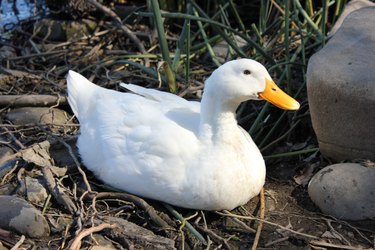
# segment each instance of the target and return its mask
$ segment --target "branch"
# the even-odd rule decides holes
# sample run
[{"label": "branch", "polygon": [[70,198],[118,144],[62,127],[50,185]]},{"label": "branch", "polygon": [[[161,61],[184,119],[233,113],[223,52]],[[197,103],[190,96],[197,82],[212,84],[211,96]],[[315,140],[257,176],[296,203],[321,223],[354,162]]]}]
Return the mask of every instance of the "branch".
[{"label": "branch", "polygon": [[43,95],[0,95],[0,107],[4,107],[10,105],[14,107],[37,107],[35,106],[42,107],[48,107],[53,106],[58,104],[64,106],[68,104],[67,99],[65,96]]}]

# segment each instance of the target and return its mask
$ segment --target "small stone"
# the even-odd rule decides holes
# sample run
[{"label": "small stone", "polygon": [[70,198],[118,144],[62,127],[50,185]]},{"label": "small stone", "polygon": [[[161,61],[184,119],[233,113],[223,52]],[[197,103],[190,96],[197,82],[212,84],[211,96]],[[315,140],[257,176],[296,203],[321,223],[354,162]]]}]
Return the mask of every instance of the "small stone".
[{"label": "small stone", "polygon": [[38,238],[48,236],[50,232],[50,229],[48,223],[39,210],[38,210],[30,204],[24,200],[15,196],[0,195],[0,227],[9,230],[13,230],[18,233],[26,235],[33,238]]},{"label": "small stone", "polygon": [[[213,47],[213,50],[219,62],[223,63],[229,60],[234,59],[231,54],[230,51],[230,45],[224,40],[220,42]],[[233,38],[234,43],[237,44],[238,47],[242,47],[246,45],[247,43],[244,39],[239,36],[235,35]]]},{"label": "small stone", "polygon": [[328,166],[324,168],[314,175],[308,186],[308,192],[311,199],[321,210],[325,214],[331,215],[339,219],[356,220],[375,219],[375,167],[366,167],[356,163],[341,163]]},{"label": "small stone", "polygon": [[40,107],[24,107],[20,108],[17,108],[10,111],[5,117],[15,125],[36,124],[51,123],[59,124],[63,124],[67,122],[69,118],[66,112],[62,110],[54,108]]},{"label": "small stone", "polygon": [[40,180],[26,176],[25,179],[26,190],[27,200],[32,203],[35,204],[40,205],[42,206],[45,202],[48,196],[47,192],[45,188],[42,184]]},{"label": "small stone", "polygon": [[[64,111],[60,109],[55,108],[41,107],[23,107],[14,109],[7,113],[6,118],[14,124],[16,125],[37,124],[58,124],[60,125],[67,124],[70,118],[70,116]],[[51,126],[51,130],[54,132],[58,132],[61,129],[65,129],[62,127],[55,127]]]}]

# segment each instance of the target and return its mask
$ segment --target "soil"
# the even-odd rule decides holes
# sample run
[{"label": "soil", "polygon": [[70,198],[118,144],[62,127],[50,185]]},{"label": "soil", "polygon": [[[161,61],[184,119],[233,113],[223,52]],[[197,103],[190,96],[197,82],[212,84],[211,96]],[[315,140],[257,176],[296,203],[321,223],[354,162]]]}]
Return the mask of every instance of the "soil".
[{"label": "soil", "polygon": [[[12,157],[6,159],[16,160],[1,177],[0,186],[0,194],[17,195],[23,198],[27,197],[27,191],[20,190],[25,176],[44,178],[46,187],[53,196],[42,204],[33,204],[43,212],[51,227],[51,236],[35,239],[26,237],[21,246],[25,249],[65,249],[73,246],[77,249],[92,249],[99,244],[99,249],[145,249],[166,249],[174,247],[182,249],[248,249],[253,246],[258,225],[263,222],[257,249],[374,249],[375,221],[348,222],[322,214],[309,198],[307,191],[307,184],[311,176],[305,174],[304,170],[314,164],[314,173],[329,163],[318,153],[290,158],[283,158],[267,161],[267,179],[265,187],[265,219],[259,219],[261,208],[259,197],[254,198],[245,205],[230,212],[204,212],[175,208],[174,212],[159,202],[126,195],[119,195],[109,187],[104,185],[79,163],[79,158],[75,146],[75,142],[79,128],[65,99],[61,99],[58,103],[43,105],[43,101],[26,105],[59,108],[67,113],[66,123],[13,124],[7,117],[7,113],[26,104],[17,101],[1,106],[1,145],[13,149]],[[3,44],[3,48],[8,45],[7,56],[2,58],[0,80],[1,96],[19,96],[40,95],[65,96],[65,83],[64,76],[69,68],[84,71],[91,79],[108,88],[117,89],[119,80],[136,83],[147,82],[150,87],[157,87],[158,82],[135,66],[116,66],[104,58],[114,58],[114,54],[121,50],[129,49],[131,42],[106,21],[98,30],[110,32],[83,39],[75,38],[66,42],[49,41],[32,33],[31,24],[26,24],[16,31]],[[198,99],[202,89],[204,77],[213,69],[201,59],[192,63],[191,83],[188,88],[184,85],[180,85],[180,94],[190,99]],[[316,146],[308,117],[299,126],[304,132],[299,132],[291,136],[288,141],[278,144],[266,153],[281,151],[294,145],[301,141],[310,146]],[[21,240],[21,234],[0,229],[0,250],[2,245],[9,249]],[[30,149],[43,160],[44,164],[34,158],[26,157],[25,150]],[[36,52],[27,41],[33,38],[43,52]],[[43,168],[52,168],[53,180],[46,178]],[[187,221],[199,232],[198,236],[188,229]],[[51,144],[35,149],[35,145],[47,141]],[[56,188],[54,193],[46,186],[55,182]],[[135,23],[133,28],[146,29],[141,23]],[[179,219],[174,215],[177,210],[186,220]],[[113,228],[114,222],[124,228]],[[98,67],[86,68],[96,63]],[[259,112],[259,106],[251,107]],[[200,240],[199,235],[203,236],[205,243]],[[0,169],[6,165],[2,160]],[[150,61],[154,67],[157,61]]]}]

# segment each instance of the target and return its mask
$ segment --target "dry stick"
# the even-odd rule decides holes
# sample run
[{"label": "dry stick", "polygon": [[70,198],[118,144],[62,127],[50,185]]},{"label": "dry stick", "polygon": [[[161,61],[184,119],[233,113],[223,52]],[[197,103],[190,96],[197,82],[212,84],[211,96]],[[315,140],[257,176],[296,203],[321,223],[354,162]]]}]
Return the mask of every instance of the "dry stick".
[{"label": "dry stick", "polygon": [[72,250],[79,250],[81,245],[81,240],[85,237],[93,233],[101,231],[105,229],[110,228],[112,229],[116,227],[116,224],[113,224],[106,223],[96,226],[83,230],[76,236],[71,245],[69,249]]},{"label": "dry stick", "polygon": [[3,128],[12,139],[21,149],[24,149],[25,147],[11,132],[12,131],[10,131],[5,127]]},{"label": "dry stick", "polygon": [[[359,248],[347,245],[335,244],[323,241],[317,240],[311,240],[309,243],[313,245],[318,246],[330,248],[336,248],[340,249],[355,250]],[[371,249],[370,247],[369,249]]]},{"label": "dry stick", "polygon": [[104,199],[108,198],[117,199],[121,199],[126,200],[132,202],[137,206],[143,209],[150,217],[152,221],[153,221],[161,227],[165,229],[171,228],[163,219],[158,216],[154,208],[150,205],[144,200],[143,199],[133,195],[125,193],[105,192],[100,192],[102,193],[98,193],[95,195],[95,199]]},{"label": "dry stick", "polygon": [[47,166],[43,166],[45,167],[42,167],[43,176],[46,182],[48,189],[58,202],[59,203],[65,207],[71,214],[75,214],[77,210],[77,208],[73,201],[71,200],[69,196],[66,195],[56,183],[53,176],[51,169]]},{"label": "dry stick", "polygon": [[73,160],[78,170],[82,176],[83,179],[87,189],[91,194],[92,190],[85,173],[82,169],[81,166],[70,145],[63,140],[59,137],[55,135],[54,135],[41,126],[38,127],[44,132],[50,135],[54,138],[60,143],[65,146],[68,150],[69,154]]},{"label": "dry stick", "polygon": [[41,53],[35,54],[31,54],[23,56],[11,57],[10,57],[5,60],[11,60],[9,61],[16,60],[20,60],[29,59],[29,58],[45,56],[59,54],[64,54],[70,51],[66,49],[66,50],[53,51]]},{"label": "dry stick", "polygon": [[283,226],[276,223],[271,222],[264,219],[260,219],[255,217],[248,216],[244,216],[233,214],[228,211],[224,210],[224,212],[225,213],[216,211],[215,213],[216,213],[223,216],[228,216],[234,218],[239,218],[247,220],[251,220],[262,221],[266,224],[277,227],[286,231],[288,231],[294,234],[302,236],[308,238],[315,239],[319,239],[319,237],[312,235],[307,234],[299,232]]},{"label": "dry stick", "polygon": [[8,106],[10,105],[14,107],[23,107],[27,106],[29,107],[42,106],[49,107],[58,103],[64,106],[68,104],[67,99],[65,96],[43,95],[3,95],[1,96],[0,97],[0,107]]},{"label": "dry stick", "polygon": [[231,248],[229,244],[228,245],[228,240],[218,235],[211,230],[206,227],[198,226],[200,225],[195,224],[195,225],[197,228],[205,233],[210,236],[217,241],[221,242],[221,243],[224,247],[226,249],[230,250]]},{"label": "dry stick", "polygon": [[35,127],[44,126],[51,127],[49,126],[62,127],[80,127],[80,125],[78,124],[72,124],[74,123],[68,124],[50,123],[30,123],[26,124],[17,125],[13,124],[0,124],[0,128],[21,128],[26,127],[24,128]]},{"label": "dry stick", "polygon": [[23,234],[20,239],[10,250],[15,250],[19,249],[19,248],[23,243],[25,239],[25,237]]},{"label": "dry stick", "polygon": [[[144,46],[140,40],[138,38],[127,26],[123,24],[121,20],[115,12],[103,5],[99,3],[95,0],[88,0],[89,3],[93,5],[98,9],[111,18],[114,23],[120,28],[121,28],[126,35],[133,41],[138,48],[141,53],[146,54],[147,52]],[[148,58],[144,58],[145,62],[145,67],[150,67]]]},{"label": "dry stick", "polygon": [[[370,244],[372,244],[372,241],[365,236],[360,230],[363,230],[368,232],[373,233],[373,231],[360,228],[360,229],[356,227],[345,221],[340,220],[332,216],[319,214],[317,215],[322,215],[322,217],[314,217],[303,215],[292,213],[288,213],[288,216],[301,217],[312,220],[322,220],[326,221],[327,224],[328,222],[328,221],[337,223],[341,225],[341,226],[345,226],[348,227],[356,232],[359,236]],[[274,211],[271,213],[280,216],[284,216],[286,213]]]},{"label": "dry stick", "polygon": [[284,237],[271,241],[266,243],[265,246],[267,248],[278,243],[284,242],[285,241],[289,239],[291,237],[287,236],[285,237]]},{"label": "dry stick", "polygon": [[[264,186],[261,190],[260,195],[260,219],[263,220],[264,220],[265,216],[265,203]],[[256,233],[254,241],[252,246],[252,250],[256,250],[260,237],[260,236],[262,229],[263,225],[263,221],[259,221],[259,224],[258,224]]]},{"label": "dry stick", "polygon": [[[243,222],[237,218],[235,217],[231,217],[235,223],[236,223],[241,226],[247,231],[251,233],[256,233],[256,230],[255,230],[247,225]],[[229,211],[225,210],[223,210],[224,213],[228,215],[232,215]]]}]

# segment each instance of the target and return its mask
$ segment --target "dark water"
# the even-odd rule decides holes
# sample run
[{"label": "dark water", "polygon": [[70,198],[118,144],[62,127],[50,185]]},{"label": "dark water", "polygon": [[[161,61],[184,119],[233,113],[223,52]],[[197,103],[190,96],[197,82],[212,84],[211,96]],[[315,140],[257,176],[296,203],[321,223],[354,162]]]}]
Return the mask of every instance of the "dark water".
[{"label": "dark water", "polygon": [[20,22],[32,19],[37,19],[46,14],[46,9],[45,5],[44,0],[0,0],[0,33],[10,31],[16,27]]}]

